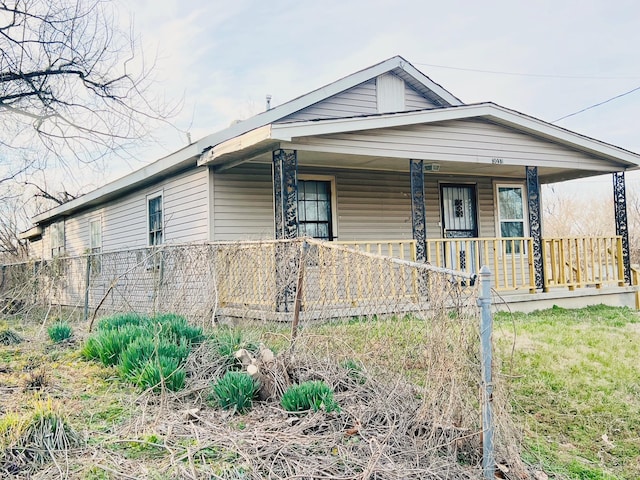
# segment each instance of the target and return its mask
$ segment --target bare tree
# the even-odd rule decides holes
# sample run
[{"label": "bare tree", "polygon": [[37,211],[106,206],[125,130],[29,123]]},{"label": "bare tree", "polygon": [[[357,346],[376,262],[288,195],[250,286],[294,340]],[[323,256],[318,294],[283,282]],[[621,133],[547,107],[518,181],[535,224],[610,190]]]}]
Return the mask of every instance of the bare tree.
[{"label": "bare tree", "polygon": [[166,119],[171,113],[168,108],[150,95],[152,65],[146,65],[130,31],[123,31],[118,26],[115,8],[110,0],[0,0],[0,181],[35,167],[42,168],[52,159],[67,166],[70,159],[91,163],[108,153],[120,152],[147,134],[149,126]]}]

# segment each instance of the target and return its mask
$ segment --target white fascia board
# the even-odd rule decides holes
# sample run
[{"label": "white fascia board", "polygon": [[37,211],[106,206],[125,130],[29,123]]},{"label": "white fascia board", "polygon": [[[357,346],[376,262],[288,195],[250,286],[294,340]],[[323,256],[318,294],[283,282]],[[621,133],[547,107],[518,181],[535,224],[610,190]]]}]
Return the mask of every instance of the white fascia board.
[{"label": "white fascia board", "polygon": [[33,217],[32,221],[36,224],[44,222],[54,217],[67,214],[84,206],[93,202],[97,202],[103,199],[109,198],[121,191],[130,189],[139,184],[147,182],[154,178],[156,175],[166,173],[180,169],[187,166],[191,163],[195,166],[198,157],[200,153],[198,149],[197,144],[193,143],[186,147],[125,176],[77,198]]},{"label": "white fascia board", "polygon": [[210,164],[219,164],[221,159],[253,147],[263,142],[271,139],[271,133],[272,125],[269,124],[255,129],[227,140],[218,144],[203,154],[199,161],[199,165]]},{"label": "white fascia board", "polygon": [[25,231],[18,234],[18,238],[23,240],[28,239],[34,238],[39,236],[43,234],[43,229],[39,226],[35,226]]},{"label": "white fascia board", "polygon": [[628,163],[630,167],[640,166],[640,155],[548,123],[492,103],[476,104],[417,111],[368,116],[277,124],[272,125],[272,139],[290,143],[296,138],[327,134],[333,134],[394,127],[482,117],[503,125],[541,137],[553,140],[570,147],[608,157],[612,159]]}]

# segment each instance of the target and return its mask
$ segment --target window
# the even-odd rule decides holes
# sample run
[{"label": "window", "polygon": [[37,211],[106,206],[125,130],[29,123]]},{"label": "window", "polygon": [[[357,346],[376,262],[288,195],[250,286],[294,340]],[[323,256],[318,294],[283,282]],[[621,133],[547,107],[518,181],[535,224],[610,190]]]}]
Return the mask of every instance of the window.
[{"label": "window", "polygon": [[159,245],[163,243],[163,207],[162,194],[155,194],[155,195],[147,197],[148,215],[148,244],[151,246]]},{"label": "window", "polygon": [[333,179],[329,176],[327,180],[313,179],[313,177],[308,179],[298,179],[298,210],[299,236],[308,236],[325,240],[332,240],[336,237],[333,225],[332,192]]},{"label": "window", "polygon": [[101,253],[102,242],[101,219],[95,219],[89,221],[89,234],[90,236],[89,240],[90,254],[97,254]]},{"label": "window", "polygon": [[51,252],[52,257],[64,255],[65,249],[65,234],[64,221],[59,221],[61,222],[54,223],[50,225],[50,234],[51,238],[50,242]]},{"label": "window", "polygon": [[[521,185],[496,185],[498,208],[498,215],[499,233],[502,238],[525,237],[526,233],[525,224],[524,187]],[[521,253],[521,242],[507,242],[505,246],[505,253]]]}]

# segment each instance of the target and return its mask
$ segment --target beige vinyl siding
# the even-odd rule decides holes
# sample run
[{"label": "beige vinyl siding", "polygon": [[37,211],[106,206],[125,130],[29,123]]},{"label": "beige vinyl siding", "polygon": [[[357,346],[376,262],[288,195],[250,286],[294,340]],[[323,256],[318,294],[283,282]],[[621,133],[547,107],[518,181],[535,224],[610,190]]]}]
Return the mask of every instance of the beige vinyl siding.
[{"label": "beige vinyl siding", "polygon": [[[342,241],[365,240],[397,240],[412,239],[410,178],[408,173],[355,170],[336,170],[302,167],[298,170],[300,175],[329,175],[335,177],[336,195],[337,239]],[[273,197],[271,166],[266,164],[246,164],[224,172],[214,174],[214,239],[218,241],[233,240],[274,238]],[[425,191],[427,218],[427,238],[441,238],[440,215],[440,181],[447,183],[473,183],[477,185],[479,224],[479,235],[489,237],[495,236],[494,195],[492,180],[488,178],[477,179],[466,177],[448,178],[430,175],[425,177]]]},{"label": "beige vinyl siding", "polygon": [[[148,243],[147,220],[147,195],[159,192],[163,193],[164,223],[164,243],[178,243],[208,240],[208,180],[206,168],[198,168],[139,190],[120,199],[109,202],[105,205],[65,218],[65,254],[71,256],[84,254],[89,247],[89,222],[100,217],[102,228],[102,252],[124,249],[146,247]],[[43,232],[43,239],[45,258],[49,258],[51,254],[49,247],[49,226]]]},{"label": "beige vinyl siding", "polygon": [[338,227],[338,240],[344,241],[359,240],[395,240],[412,238],[410,184],[410,178],[408,174],[392,172],[336,171],[336,178]]},{"label": "beige vinyl siding", "polygon": [[426,98],[410,86],[405,83],[405,110],[416,110],[440,107],[437,105]]},{"label": "beige vinyl siding", "polygon": [[590,169],[610,169],[610,163],[560,145],[519,132],[509,128],[482,120],[459,120],[373,130],[301,138],[292,143],[290,147],[295,149],[298,145],[305,150],[338,153],[432,160],[442,162],[455,162],[492,163],[492,159],[497,158],[501,159],[504,165],[534,165],[543,167]]},{"label": "beige vinyl siding", "polygon": [[[279,123],[331,118],[337,118],[364,115],[378,114],[376,79],[373,79],[333,96],[274,122]],[[431,108],[438,106],[405,83],[404,88],[404,107],[400,110],[413,110]]]},{"label": "beige vinyl siding", "polygon": [[377,113],[376,86],[376,80],[372,79],[354,87],[301,110],[279,120],[274,123],[280,123],[294,121],[300,121],[327,118],[347,117],[358,115],[373,114]]},{"label": "beige vinyl siding", "polygon": [[218,173],[213,173],[213,202],[214,206],[213,223],[213,239],[218,241],[274,238],[273,194],[271,164],[245,164],[232,169]]}]

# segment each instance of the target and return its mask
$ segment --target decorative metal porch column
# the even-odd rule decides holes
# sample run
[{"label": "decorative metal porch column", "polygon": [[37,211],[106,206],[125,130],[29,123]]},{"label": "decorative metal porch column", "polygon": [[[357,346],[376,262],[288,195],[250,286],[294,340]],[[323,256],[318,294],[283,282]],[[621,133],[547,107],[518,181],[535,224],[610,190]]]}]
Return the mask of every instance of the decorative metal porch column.
[{"label": "decorative metal porch column", "polygon": [[531,252],[534,267],[535,283],[536,289],[544,289],[544,267],[542,255],[541,207],[540,196],[540,187],[537,167],[526,167],[526,172],[528,199],[529,229],[529,233],[533,240],[533,252]]},{"label": "decorative metal porch column", "polygon": [[424,193],[424,161],[410,159],[410,166],[411,192],[412,220],[412,225],[413,237],[416,242],[416,261],[423,262],[427,261],[426,240],[426,211]]},{"label": "decorative metal porch column", "polygon": [[622,258],[624,266],[624,279],[627,284],[631,285],[631,270],[628,225],[627,214],[625,176],[624,172],[613,172],[613,189],[615,217],[616,235],[622,236]]},{"label": "decorative metal porch column", "polygon": [[297,152],[294,150],[284,150],[280,149],[273,152],[273,179],[274,195],[275,217],[275,235],[276,239],[289,239],[298,237],[298,220],[297,205],[298,201],[297,178],[298,165],[297,160]]},{"label": "decorative metal porch column", "polygon": [[[276,239],[292,239],[298,237],[298,215],[297,211],[298,201],[297,176],[298,167],[296,150],[280,150],[273,151],[273,176],[275,235]],[[276,289],[275,302],[277,312],[293,312],[295,297],[299,255],[294,255],[292,246],[287,243],[278,243],[275,247],[275,275],[276,279],[275,284]]]}]

